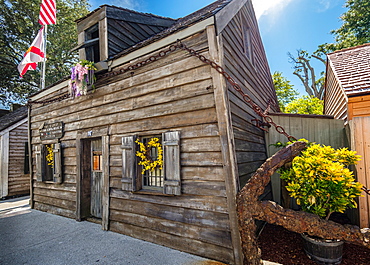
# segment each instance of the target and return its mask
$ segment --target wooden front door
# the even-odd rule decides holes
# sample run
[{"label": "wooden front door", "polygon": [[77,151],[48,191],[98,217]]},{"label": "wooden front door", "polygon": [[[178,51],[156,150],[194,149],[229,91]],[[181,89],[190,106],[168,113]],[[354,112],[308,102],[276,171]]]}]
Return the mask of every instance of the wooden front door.
[{"label": "wooden front door", "polygon": [[95,139],[87,139],[81,140],[81,179],[80,183],[81,187],[80,200],[80,215],[78,219],[82,219],[91,217],[102,218],[102,196],[103,184],[102,145],[102,141],[100,137]]},{"label": "wooden front door", "polygon": [[91,145],[91,199],[90,210],[93,217],[102,218],[102,196],[103,180],[102,175],[103,177],[102,166],[103,168],[102,159],[102,142],[100,138],[96,140],[92,140]]}]

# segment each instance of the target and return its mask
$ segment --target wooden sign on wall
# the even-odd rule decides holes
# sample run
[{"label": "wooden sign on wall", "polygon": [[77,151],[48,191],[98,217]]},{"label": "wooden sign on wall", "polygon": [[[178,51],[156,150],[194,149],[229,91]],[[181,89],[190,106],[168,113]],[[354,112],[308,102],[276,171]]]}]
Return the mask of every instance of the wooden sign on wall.
[{"label": "wooden sign on wall", "polygon": [[40,136],[41,140],[45,140],[58,139],[62,137],[63,137],[64,129],[63,122],[57,122],[49,124],[44,124],[42,128],[38,131],[40,131]]}]

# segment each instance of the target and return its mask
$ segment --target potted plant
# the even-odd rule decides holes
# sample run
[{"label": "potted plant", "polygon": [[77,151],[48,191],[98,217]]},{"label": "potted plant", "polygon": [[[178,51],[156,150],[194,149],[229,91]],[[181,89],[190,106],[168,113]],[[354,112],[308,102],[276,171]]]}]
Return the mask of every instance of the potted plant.
[{"label": "potted plant", "polygon": [[[343,213],[347,208],[357,208],[356,198],[361,195],[362,184],[355,181],[353,173],[348,167],[355,164],[360,160],[360,156],[346,148],[338,149],[323,145],[313,143],[309,143],[308,146],[299,156],[295,157],[290,165],[280,170],[280,177],[287,182],[286,188],[290,196],[294,198],[303,211],[317,215],[321,218],[329,219],[332,213],[336,212]],[[327,240],[313,237],[303,234],[305,251],[310,258],[321,264],[340,264],[342,257],[342,252],[343,242],[336,240]]]}]

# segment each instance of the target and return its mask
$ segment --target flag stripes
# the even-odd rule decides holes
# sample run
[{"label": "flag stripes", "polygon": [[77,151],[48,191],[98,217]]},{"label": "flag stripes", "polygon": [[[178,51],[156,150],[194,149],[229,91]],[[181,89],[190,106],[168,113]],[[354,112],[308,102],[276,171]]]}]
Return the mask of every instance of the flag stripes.
[{"label": "flag stripes", "polygon": [[23,59],[18,66],[18,70],[20,74],[21,78],[28,70],[35,70],[38,62],[42,62],[44,60],[45,56],[44,51],[43,53],[44,47],[44,25],[39,31],[36,37],[29,48],[25,53]]},{"label": "flag stripes", "polygon": [[39,20],[39,22],[41,25],[45,25],[56,24],[56,5],[55,0],[42,0],[40,11]]}]

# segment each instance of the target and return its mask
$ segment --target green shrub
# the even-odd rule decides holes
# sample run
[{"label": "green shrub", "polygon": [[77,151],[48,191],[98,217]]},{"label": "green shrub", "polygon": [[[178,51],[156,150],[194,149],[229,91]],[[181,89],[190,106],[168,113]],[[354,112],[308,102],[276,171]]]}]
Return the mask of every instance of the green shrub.
[{"label": "green shrub", "polygon": [[291,196],[297,200],[297,204],[301,206],[303,211],[315,214],[323,218],[328,219],[333,212],[338,212],[342,213],[348,208],[356,208],[357,204],[355,200],[361,193],[362,184],[354,180],[353,173],[347,166],[355,164],[360,160],[360,156],[356,155],[356,151],[351,151],[346,148],[339,149],[335,149],[329,146],[314,144],[309,144],[307,148],[301,152],[301,155],[294,158],[290,167],[285,169],[280,169],[281,178],[287,182],[286,188]]}]

